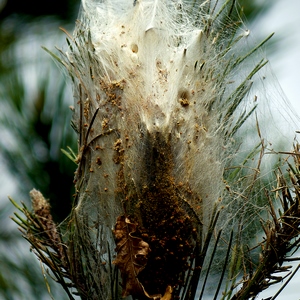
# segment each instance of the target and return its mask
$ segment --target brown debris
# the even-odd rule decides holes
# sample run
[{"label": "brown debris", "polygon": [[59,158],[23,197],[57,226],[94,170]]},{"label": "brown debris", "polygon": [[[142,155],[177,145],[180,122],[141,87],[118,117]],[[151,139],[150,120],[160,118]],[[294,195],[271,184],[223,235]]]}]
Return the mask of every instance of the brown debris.
[{"label": "brown debris", "polygon": [[188,99],[184,99],[180,98],[179,101],[182,106],[185,107],[189,106],[190,103]]}]

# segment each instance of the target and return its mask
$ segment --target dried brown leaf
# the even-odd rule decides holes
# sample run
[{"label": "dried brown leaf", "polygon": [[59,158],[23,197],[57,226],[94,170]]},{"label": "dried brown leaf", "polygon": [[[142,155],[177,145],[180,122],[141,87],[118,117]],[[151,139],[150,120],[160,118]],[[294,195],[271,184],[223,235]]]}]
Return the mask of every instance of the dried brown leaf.
[{"label": "dried brown leaf", "polygon": [[138,296],[155,300],[156,299],[160,299],[162,295],[156,295],[150,296],[145,290],[143,286],[140,282],[138,278],[138,274],[144,269],[147,263],[148,255],[150,251],[149,244],[144,241],[140,238],[133,235],[136,231],[137,225],[131,222],[127,217],[123,216],[119,216],[116,223],[114,233],[116,239],[117,245],[116,251],[117,253],[117,257],[113,263],[120,269],[122,279],[122,283],[123,287],[122,296],[125,297],[129,295]]}]

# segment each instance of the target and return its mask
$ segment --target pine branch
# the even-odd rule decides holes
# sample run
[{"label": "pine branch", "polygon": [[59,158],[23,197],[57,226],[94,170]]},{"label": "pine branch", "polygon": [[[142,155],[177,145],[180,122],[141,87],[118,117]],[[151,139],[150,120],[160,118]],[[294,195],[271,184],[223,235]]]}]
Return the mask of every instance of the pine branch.
[{"label": "pine branch", "polygon": [[[281,193],[279,213],[276,213],[274,198],[266,189],[266,197],[269,203],[269,212],[271,219],[267,221],[261,221],[265,236],[264,241],[260,243],[261,248],[260,261],[253,275],[245,274],[242,288],[230,299],[235,300],[240,300],[252,298],[256,296],[262,291],[274,284],[280,282],[286,277],[292,276],[290,271],[292,266],[287,266],[283,264],[289,261],[291,256],[300,246],[299,232],[300,224],[300,178],[299,174],[300,164],[300,159],[299,144],[294,145],[294,152],[289,154],[294,157],[294,165],[290,164],[289,180],[292,184],[291,189],[287,180],[279,168],[277,172],[277,188],[271,192],[274,194]],[[286,276],[276,275],[279,273],[287,273]]]},{"label": "pine branch", "polygon": [[39,191],[33,189],[30,193],[32,203],[33,211],[31,211],[26,207],[24,203],[21,206],[15,202],[11,197],[10,200],[13,204],[23,215],[22,216],[15,212],[15,217],[11,218],[19,225],[24,238],[31,244],[31,249],[41,262],[47,266],[51,270],[55,280],[57,282],[61,285],[70,299],[74,299],[70,291],[71,289],[76,289],[81,293],[85,293],[80,288],[80,281],[82,278],[72,272],[72,265],[74,262],[70,261],[67,244],[63,241],[60,229],[54,222],[51,213],[50,204]]}]

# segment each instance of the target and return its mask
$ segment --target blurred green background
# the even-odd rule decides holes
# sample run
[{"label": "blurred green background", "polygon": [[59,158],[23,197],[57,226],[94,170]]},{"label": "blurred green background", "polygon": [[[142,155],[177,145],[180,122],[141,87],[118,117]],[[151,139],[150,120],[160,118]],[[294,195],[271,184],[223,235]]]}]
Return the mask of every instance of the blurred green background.
[{"label": "blurred green background", "polygon": [[[7,197],[8,192],[12,198],[29,204],[29,192],[33,187],[39,190],[51,201],[52,211],[56,221],[60,223],[69,213],[72,205],[73,184],[72,184],[75,166],[59,149],[69,146],[76,150],[76,136],[70,125],[71,112],[68,107],[73,104],[71,85],[67,77],[62,70],[58,68],[47,53],[41,49],[42,45],[55,52],[55,46],[65,47],[64,33],[59,28],[60,26],[71,32],[79,9],[80,0],[58,0],[42,2],[34,0],[0,0],[0,130],[1,134],[0,145],[1,190],[0,197],[0,299],[59,299],[67,299],[60,287],[52,284],[48,275],[49,286],[43,277],[39,263],[29,249],[29,244],[21,238],[16,226],[8,217],[13,214],[14,210]],[[244,9],[244,13],[250,23],[266,12],[271,6],[273,1],[240,0],[240,4]]]}]

